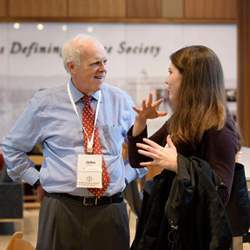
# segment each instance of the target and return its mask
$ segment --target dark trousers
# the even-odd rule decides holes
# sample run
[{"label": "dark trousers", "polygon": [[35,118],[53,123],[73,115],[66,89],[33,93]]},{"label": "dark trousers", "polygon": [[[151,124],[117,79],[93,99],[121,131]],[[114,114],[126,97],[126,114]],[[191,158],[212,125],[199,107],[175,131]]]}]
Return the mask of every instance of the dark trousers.
[{"label": "dark trousers", "polygon": [[42,203],[39,218],[38,238],[36,250],[40,250],[129,250],[129,231],[127,211],[126,206],[124,202],[92,207],[85,207],[78,201],[66,198],[60,199],[45,196]]}]

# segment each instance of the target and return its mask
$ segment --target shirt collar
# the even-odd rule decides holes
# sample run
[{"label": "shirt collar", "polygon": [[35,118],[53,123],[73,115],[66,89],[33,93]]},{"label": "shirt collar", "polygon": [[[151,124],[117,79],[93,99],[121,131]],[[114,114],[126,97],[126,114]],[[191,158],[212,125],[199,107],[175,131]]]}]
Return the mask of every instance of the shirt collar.
[{"label": "shirt collar", "polygon": [[[71,93],[74,103],[76,103],[80,100],[81,100],[84,94],[79,91],[74,85],[72,82],[72,80],[70,80],[69,83],[69,85]],[[102,90],[98,90],[92,94],[92,98],[97,101],[98,101],[99,97],[99,91],[100,91]]]}]

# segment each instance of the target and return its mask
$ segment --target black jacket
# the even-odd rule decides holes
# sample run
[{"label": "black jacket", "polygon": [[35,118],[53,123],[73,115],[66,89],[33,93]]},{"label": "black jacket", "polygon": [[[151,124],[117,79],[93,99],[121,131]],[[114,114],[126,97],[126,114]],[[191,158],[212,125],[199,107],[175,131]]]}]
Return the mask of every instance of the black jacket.
[{"label": "black jacket", "polygon": [[196,157],[187,158],[178,155],[178,175],[166,170],[156,177],[150,195],[144,197],[142,212],[135,239],[132,245],[131,249],[136,250],[174,250],[225,250],[230,248],[232,236],[230,228],[224,207],[219,196],[220,189],[221,187],[208,163]]}]

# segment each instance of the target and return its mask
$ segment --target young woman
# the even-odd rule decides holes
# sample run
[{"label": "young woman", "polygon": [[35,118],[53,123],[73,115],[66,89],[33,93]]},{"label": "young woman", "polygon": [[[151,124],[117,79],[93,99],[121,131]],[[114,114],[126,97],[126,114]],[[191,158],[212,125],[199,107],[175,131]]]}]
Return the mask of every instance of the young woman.
[{"label": "young woman", "polygon": [[[133,249],[217,249],[209,247],[221,244],[218,249],[227,249],[230,238],[229,231],[225,230],[226,224],[225,214],[217,214],[223,210],[219,200],[226,204],[229,198],[232,184],[236,154],[240,147],[239,137],[233,120],[227,110],[226,106],[223,73],[220,61],[215,53],[210,49],[204,46],[189,46],[176,51],[170,56],[171,62],[169,68],[169,74],[166,82],[170,103],[173,113],[169,120],[153,135],[147,140],[147,129],[146,124],[148,119],[153,119],[166,114],[157,110],[162,100],[153,101],[151,93],[147,100],[143,100],[140,108],[133,108],[138,113],[134,125],[129,132],[129,156],[130,162],[133,167],[159,166],[164,170],[154,181],[152,192],[147,203],[144,207],[144,216],[143,221],[139,226],[139,233],[137,233]],[[178,222],[171,226],[169,219],[169,213],[175,214]],[[216,185],[212,191],[215,178],[219,180],[220,188],[216,191]],[[203,224],[207,226],[205,230],[201,229]],[[216,225],[221,220],[224,225]],[[220,198],[216,197],[218,193]]]}]

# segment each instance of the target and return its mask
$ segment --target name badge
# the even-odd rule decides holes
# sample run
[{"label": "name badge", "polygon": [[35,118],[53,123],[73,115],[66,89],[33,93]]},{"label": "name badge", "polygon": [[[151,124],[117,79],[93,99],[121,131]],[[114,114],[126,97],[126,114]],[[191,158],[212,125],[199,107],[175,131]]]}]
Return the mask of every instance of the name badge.
[{"label": "name badge", "polygon": [[82,188],[102,188],[102,155],[84,154],[80,155],[78,155],[77,170],[77,179],[76,183],[77,187]]}]

